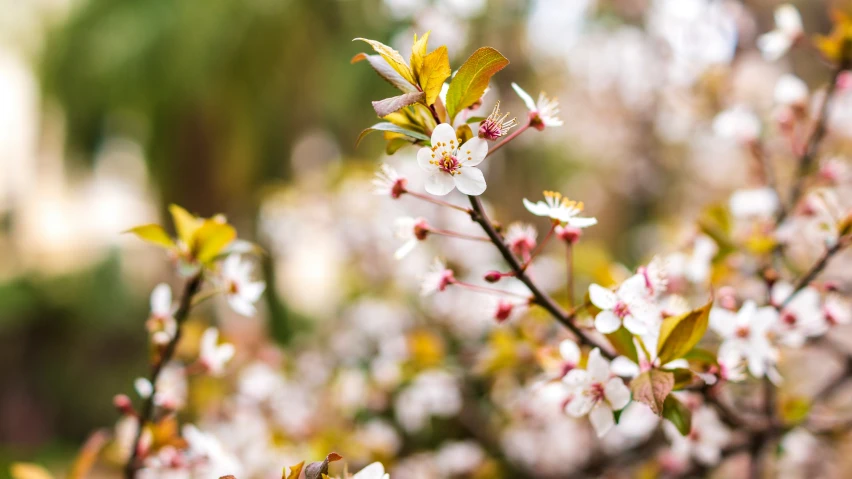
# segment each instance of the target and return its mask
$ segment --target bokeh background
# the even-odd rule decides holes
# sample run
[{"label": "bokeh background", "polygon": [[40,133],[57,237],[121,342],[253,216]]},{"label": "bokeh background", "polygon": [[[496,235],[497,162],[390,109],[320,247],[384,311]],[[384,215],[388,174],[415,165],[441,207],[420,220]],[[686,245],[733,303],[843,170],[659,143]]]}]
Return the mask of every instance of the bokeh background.
[{"label": "bokeh background", "polygon": [[[431,367],[479,371],[533,362],[513,348],[509,358],[481,357],[524,334],[505,331],[496,337],[490,319],[460,308],[461,299],[445,298],[427,314],[416,294],[416,279],[436,253],[462,265],[497,261],[492,251],[450,241],[436,242],[398,263],[394,259],[393,219],[400,214],[428,213],[434,222],[465,230],[466,220],[414,204],[402,205],[371,196],[368,181],[385,154],[379,134],[354,147],[359,131],[377,121],[369,101],[389,97],[393,90],[364,64],[350,65],[350,58],[367,47],[351,39],[364,36],[389,43],[407,55],[413,34],[431,30],[431,47],[447,44],[454,69],[479,45],[494,46],[513,62],[494,78],[484,109],[500,98],[504,109],[523,118],[524,108],[509,86],[516,81],[532,93],[541,89],[560,98],[564,128],[528,133],[487,164],[488,202],[501,220],[524,217],[520,199],[554,188],[582,201],[601,224],[589,230],[577,255],[581,286],[608,274],[610,260],[631,268],[655,252],[675,249],[704,208],[749,183],[748,153],[714,135],[711,122],[719,110],[741,103],[771,118],[772,84],[789,69],[814,86],[824,83],[828,70],[811,51],[798,51],[779,63],[765,62],[754,48],[755,36],[772,28],[773,1],[677,0],[171,0],[0,0],[0,478],[10,461],[22,459],[57,465],[69,460],[91,431],[114,424],[113,394],[131,391],[132,379],[146,371],[146,338],[143,327],[151,288],[160,281],[177,282],[161,252],[121,233],[135,224],[167,221],[166,206],[175,202],[203,216],[224,212],[244,238],[259,242],[268,253],[261,264],[268,288],[257,318],[239,318],[214,305],[199,313],[198,323],[219,322],[226,337],[242,351],[237,364],[249,363],[251,354],[284,363],[355,398],[342,411],[356,422],[335,424],[334,431],[352,431],[369,402],[363,372],[339,378],[370,354],[355,347],[386,328],[403,330],[409,356]],[[472,431],[452,425],[433,435],[401,433],[404,452],[440,447],[440,436],[467,440]],[[809,33],[830,29],[827,1],[797,1]],[[545,258],[539,274],[559,290],[558,260]],[[416,176],[411,150],[403,150],[387,161]],[[494,384],[493,379],[466,382],[476,397]],[[214,392],[194,394],[197,413]],[[295,358],[298,350],[309,350],[314,356]],[[833,121],[848,126],[841,110]],[[321,444],[335,445],[329,432]]]}]

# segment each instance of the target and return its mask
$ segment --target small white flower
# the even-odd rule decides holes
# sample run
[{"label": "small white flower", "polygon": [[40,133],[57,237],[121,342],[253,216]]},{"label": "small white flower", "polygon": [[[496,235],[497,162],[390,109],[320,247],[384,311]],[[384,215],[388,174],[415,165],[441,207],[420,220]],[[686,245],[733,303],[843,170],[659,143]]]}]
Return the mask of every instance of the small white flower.
[{"label": "small white flower", "polygon": [[721,112],[717,115],[713,122],[713,130],[716,135],[720,137],[735,140],[741,143],[748,143],[754,141],[759,137],[761,129],[760,121],[756,115],[749,109],[740,105]]},{"label": "small white flower", "polygon": [[394,255],[395,259],[401,259],[408,255],[416,246],[418,242],[424,240],[428,234],[429,230],[429,226],[424,218],[401,217],[395,221],[395,236],[404,242],[396,251]]},{"label": "small white flower", "polygon": [[743,219],[756,218],[771,218],[778,209],[780,204],[777,193],[771,187],[761,187],[763,188],[743,189],[735,191],[731,196],[729,201],[729,205],[731,212],[734,217]]},{"label": "small white flower", "polygon": [[719,349],[718,358],[724,358],[730,363],[737,357],[746,360],[749,373],[756,378],[767,377],[777,384],[781,379],[775,367],[779,356],[778,351],[771,343],[769,337],[770,332],[778,321],[778,312],[771,306],[758,308],[753,301],[747,301],[737,313],[721,308],[712,308],[710,315],[710,326],[724,339]]},{"label": "small white flower", "polygon": [[588,416],[599,438],[604,436],[614,425],[613,411],[622,409],[627,405],[630,399],[630,392],[621,378],[613,377],[610,371],[610,363],[602,357],[599,349],[595,348],[589,355],[586,370],[580,369],[573,369],[562,379],[572,395],[565,407],[565,412],[574,417]]},{"label": "small white flower", "polygon": [[774,99],[776,104],[785,106],[804,107],[807,103],[809,95],[809,91],[806,83],[796,76],[788,73],[783,75],[777,80],[774,91]]},{"label": "small white flower", "polygon": [[637,274],[624,281],[620,287],[615,292],[596,284],[589,285],[590,301],[602,311],[595,317],[595,327],[600,332],[606,334],[616,331],[623,324],[626,329],[636,335],[644,335],[652,332],[661,320],[660,310],[649,299],[644,275]]},{"label": "small white flower", "polygon": [[668,275],[663,260],[659,257],[655,256],[647,265],[639,268],[637,272],[644,278],[646,288],[651,298],[657,299],[668,289]]},{"label": "small white flower", "polygon": [[173,316],[175,310],[172,303],[172,293],[168,284],[162,283],[156,286],[153,290],[150,297],[150,303],[151,313],[148,321],[146,325],[151,333],[157,334],[161,332],[167,336],[166,342],[172,338],[176,331],[176,323]]},{"label": "small white flower", "polygon": [[559,110],[559,105],[557,99],[548,98],[544,92],[541,92],[537,102],[533,101],[532,97],[515,83],[512,83],[512,87],[525,104],[529,111],[530,125],[542,131],[546,127],[562,126],[563,122],[558,118]]},{"label": "small white flower", "polygon": [[[817,337],[826,333],[829,327],[822,309],[820,294],[815,288],[806,287],[794,295],[789,303],[781,309],[779,321],[775,325],[782,342],[786,345],[792,347],[802,347],[808,338]],[[792,284],[782,281],[774,283],[771,292],[771,300],[776,305],[781,305],[793,294],[794,288]]]},{"label": "small white flower", "polygon": [[486,190],[486,184],[482,171],[475,167],[485,159],[488,151],[488,145],[485,140],[478,138],[473,138],[462,144],[451,125],[445,123],[437,126],[432,134],[431,141],[432,146],[421,148],[417,155],[418,163],[422,169],[430,174],[426,181],[426,191],[431,194],[440,196],[448,194],[456,187],[462,193],[468,195],[480,195]]},{"label": "small white flower", "polygon": [[729,443],[731,432],[721,423],[715,410],[707,406],[701,406],[692,414],[692,428],[689,434],[683,437],[670,422],[664,422],[664,430],[671,443],[671,451],[676,458],[685,463],[694,457],[696,461],[706,466],[712,466],[718,464],[721,458],[721,450]]},{"label": "small white flower", "polygon": [[397,171],[387,164],[383,163],[372,182],[374,186],[373,190],[376,195],[389,196],[397,200],[406,190],[407,180],[398,174]]},{"label": "small white flower", "polygon": [[577,216],[584,210],[584,203],[570,200],[560,193],[552,191],[544,191],[543,193],[545,200],[534,203],[525,198],[523,199],[523,203],[527,210],[533,214],[538,216],[549,217],[556,223],[567,225],[578,228],[583,228],[597,224],[597,219],[590,217],[583,217]]},{"label": "small white flower", "polygon": [[665,263],[668,272],[671,277],[683,278],[692,283],[697,284],[702,284],[708,280],[711,272],[712,261],[718,250],[716,243],[710,238],[701,234],[695,239],[692,252],[689,254],[679,252],[669,255]]},{"label": "small white flower", "polygon": [[760,36],[757,40],[757,45],[766,60],[771,61],[775,61],[781,58],[804,33],[801,17],[797,9],[792,4],[785,4],[778,7],[774,12],[775,22],[775,29]]},{"label": "small white flower", "polygon": [[137,393],[141,398],[146,399],[150,397],[153,392],[153,386],[151,382],[146,378],[139,377],[134,382],[134,387]]},{"label": "small white flower", "polygon": [[838,197],[835,191],[827,188],[822,188],[807,196],[806,203],[809,209],[813,211],[816,221],[817,226],[824,236],[824,240],[827,247],[835,246],[840,236],[840,224],[845,220],[848,213],[841,205]]},{"label": "small white flower", "polygon": [[454,274],[452,270],[447,268],[444,262],[437,257],[433,262],[428,272],[423,275],[421,286],[421,296],[427,296],[437,292],[441,292],[445,290],[447,286],[455,282]]},{"label": "small white flower", "polygon": [[823,305],[823,312],[826,322],[830,325],[844,325],[852,323],[852,309],[848,301],[840,295],[835,293],[832,293],[827,295]]},{"label": "small white flower", "polygon": [[485,120],[481,122],[478,133],[479,137],[491,141],[493,141],[507,134],[509,130],[518,125],[516,118],[507,121],[509,113],[500,116],[500,103],[498,100],[491,114]]},{"label": "small white flower", "polygon": [[390,479],[389,474],[385,473],[384,466],[379,462],[374,462],[361,470],[357,473],[353,475],[351,479]]},{"label": "small white flower", "polygon": [[525,259],[529,257],[536,245],[537,231],[532,225],[516,222],[509,225],[505,237],[506,244],[509,246],[513,253]]},{"label": "small white flower", "polygon": [[199,360],[204,367],[214,376],[220,376],[224,371],[225,364],[234,356],[235,350],[233,345],[228,343],[218,344],[219,332],[215,327],[209,327],[203,334],[201,339]]},{"label": "small white flower", "polygon": [[259,299],[266,287],[264,281],[251,281],[252,263],[248,261],[242,261],[240,255],[229,255],[222,264],[221,276],[225,288],[225,292],[228,302],[234,311],[245,316],[253,316],[256,312],[255,304]]}]

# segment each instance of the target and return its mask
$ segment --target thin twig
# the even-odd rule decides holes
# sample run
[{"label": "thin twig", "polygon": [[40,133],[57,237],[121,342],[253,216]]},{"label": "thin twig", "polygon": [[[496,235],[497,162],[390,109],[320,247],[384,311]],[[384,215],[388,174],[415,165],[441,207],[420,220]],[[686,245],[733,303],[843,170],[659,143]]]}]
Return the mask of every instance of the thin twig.
[{"label": "thin twig", "polygon": [[125,478],[130,479],[134,478],[138,469],[138,451],[144,427],[153,419],[157,380],[164,367],[173,357],[182,333],[182,326],[192,306],[193,299],[200,289],[203,279],[203,273],[199,272],[187,282],[177,310],[173,316],[177,326],[174,336],[153,364],[149,380],[152,386],[151,394],[146,399],[138,417],[137,430],[130,457],[125,467]]},{"label": "thin twig", "polygon": [[803,290],[824,270],[831,258],[839,252],[845,247],[847,242],[845,238],[841,238],[836,243],[826,250],[816,263],[795,283],[793,291],[790,294],[781,304],[779,309],[786,307],[794,298],[797,294]]}]

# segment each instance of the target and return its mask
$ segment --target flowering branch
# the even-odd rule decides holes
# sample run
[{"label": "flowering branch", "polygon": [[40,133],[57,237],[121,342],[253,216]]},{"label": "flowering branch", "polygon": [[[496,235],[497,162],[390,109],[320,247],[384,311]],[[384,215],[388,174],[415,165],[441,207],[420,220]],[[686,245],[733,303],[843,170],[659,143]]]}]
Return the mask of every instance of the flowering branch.
[{"label": "flowering branch", "polygon": [[182,326],[192,306],[193,299],[200,290],[203,280],[203,273],[200,271],[187,281],[177,310],[174,315],[176,326],[174,335],[153,363],[149,380],[153,388],[150,395],[146,398],[141,411],[138,415],[137,429],[130,457],[125,467],[125,478],[130,479],[134,478],[139,467],[137,463],[140,443],[144,428],[153,418],[157,381],[163,368],[173,357],[182,333]]},{"label": "flowering branch", "polygon": [[786,306],[793,300],[796,295],[804,289],[824,270],[831,258],[844,248],[848,241],[844,238],[842,238],[829,248],[828,248],[816,263],[795,283],[793,291],[789,295],[778,308],[780,309]]}]

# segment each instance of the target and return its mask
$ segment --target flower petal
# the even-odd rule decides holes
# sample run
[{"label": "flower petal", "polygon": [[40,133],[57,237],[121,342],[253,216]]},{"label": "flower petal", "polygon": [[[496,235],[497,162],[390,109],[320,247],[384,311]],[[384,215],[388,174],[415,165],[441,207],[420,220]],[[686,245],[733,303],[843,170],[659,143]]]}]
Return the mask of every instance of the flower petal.
[{"label": "flower petal", "polygon": [[578,345],[574,341],[568,340],[563,340],[559,345],[559,350],[563,360],[575,366],[579,363],[581,354]]},{"label": "flower petal", "polygon": [[432,173],[426,180],[425,188],[428,193],[438,196],[442,196],[447,194],[453,190],[455,186],[452,176],[444,171],[439,170]]},{"label": "flower petal", "polygon": [[534,203],[525,198],[524,197],[523,202],[526,209],[531,213],[538,216],[549,216],[550,212],[550,209],[545,202],[541,201]]},{"label": "flower petal", "polygon": [[565,222],[570,226],[578,228],[584,228],[595,225],[598,223],[597,219],[593,217],[572,217],[566,219]]},{"label": "flower petal", "polygon": [[240,289],[240,296],[244,299],[252,303],[257,302],[265,289],[266,285],[264,281],[259,281],[247,283],[242,285]]},{"label": "flower petal", "polygon": [[599,438],[604,436],[615,424],[612,410],[606,404],[600,403],[595,407],[593,408],[589,414],[589,419]]},{"label": "flower petal", "polygon": [[565,412],[572,417],[582,417],[589,413],[595,405],[597,401],[591,396],[586,394],[580,393],[573,397],[569,403],[565,407]]},{"label": "flower petal", "polygon": [[623,323],[625,328],[630,332],[635,335],[640,336],[644,335],[648,333],[648,325],[637,317],[638,316],[630,315],[625,317]]},{"label": "flower petal", "polygon": [[638,376],[640,372],[639,366],[634,362],[628,358],[623,356],[617,356],[611,363],[610,368],[613,373],[619,376],[632,378]]},{"label": "flower petal", "polygon": [[625,407],[628,403],[630,399],[630,391],[621,378],[611,378],[606,384],[604,390],[604,394],[607,400],[614,410],[619,410]]},{"label": "flower petal", "polygon": [[614,292],[597,284],[591,284],[589,287],[589,294],[591,302],[597,307],[604,310],[609,310],[614,308],[618,299]]},{"label": "flower petal", "polygon": [[481,163],[485,158],[488,152],[488,144],[486,140],[476,137],[469,140],[460,147],[458,153],[457,157],[464,166],[475,166]]},{"label": "flower petal", "polygon": [[585,389],[590,383],[590,378],[588,373],[586,370],[578,369],[572,369],[562,379],[563,383],[570,389]]},{"label": "flower petal", "polygon": [[604,334],[608,334],[617,331],[621,325],[621,320],[610,310],[601,311],[596,317],[594,325],[598,331]]},{"label": "flower petal", "polygon": [[588,360],[586,370],[587,370],[592,381],[596,382],[603,383],[609,379],[610,373],[609,363],[601,354],[600,349],[596,348],[590,353]]},{"label": "flower petal", "polygon": [[172,293],[168,284],[164,283],[159,283],[154,289],[151,294],[150,301],[151,312],[155,315],[160,316],[167,316],[171,315],[172,297]]},{"label": "flower petal", "polygon": [[247,301],[241,297],[236,295],[228,295],[228,302],[232,309],[239,314],[246,316],[252,316],[256,313],[256,309],[252,303]]},{"label": "flower petal", "polygon": [[467,195],[476,196],[482,194],[486,189],[486,183],[482,171],[475,167],[465,166],[459,169],[460,174],[452,176],[453,182],[460,192]]},{"label": "flower petal", "polygon": [[394,258],[398,260],[403,258],[409,254],[416,246],[419,240],[415,239],[411,239],[405,243],[396,250],[394,254]]},{"label": "flower petal", "polygon": [[528,109],[531,111],[533,111],[537,109],[535,102],[532,97],[513,81],[512,86],[514,90],[523,101]]},{"label": "flower petal", "polygon": [[455,149],[450,147],[451,143],[453,146],[457,140],[455,129],[450,125],[446,123],[442,123],[436,127],[432,134],[431,139],[432,147],[437,147],[436,152],[440,157],[443,152],[448,152],[453,153]]},{"label": "flower petal", "polygon": [[431,148],[425,147],[419,150],[417,156],[418,164],[424,171],[431,172],[438,168],[437,164],[429,163],[435,159],[435,154]]}]

